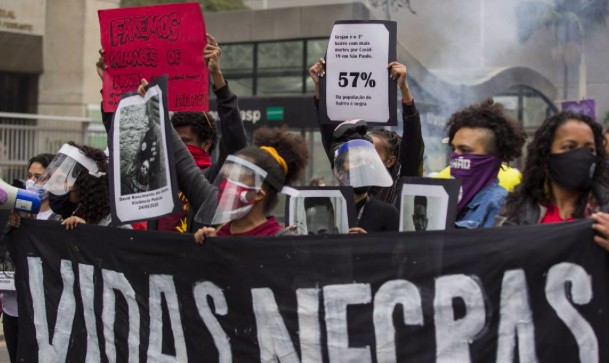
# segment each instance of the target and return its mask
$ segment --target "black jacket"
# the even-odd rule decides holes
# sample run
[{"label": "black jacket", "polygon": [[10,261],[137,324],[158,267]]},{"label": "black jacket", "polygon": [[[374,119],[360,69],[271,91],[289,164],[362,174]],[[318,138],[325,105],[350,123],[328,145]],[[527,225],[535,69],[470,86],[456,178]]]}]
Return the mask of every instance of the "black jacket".
[{"label": "black jacket", "polygon": [[[523,201],[518,211],[518,214],[516,218],[511,218],[507,217],[505,206],[500,214],[496,217],[495,226],[525,225],[528,224],[539,224],[545,215],[547,210],[548,209],[544,206],[527,199]],[[609,186],[597,182],[592,188],[590,193],[598,205],[597,210],[594,211],[609,212]]]},{"label": "black jacket", "polygon": [[[219,155],[218,160],[202,172],[196,165],[192,156],[173,127],[171,135],[174,147],[174,160],[179,188],[188,199],[190,204],[188,221],[189,233],[196,230],[192,219],[205,200],[211,196],[215,198],[216,194],[211,191],[215,188],[210,184],[215,179],[228,155],[232,154],[246,147],[247,140],[245,131],[238,106],[238,98],[230,89],[228,84],[220,89],[212,88],[217,97],[217,110],[220,121],[221,138],[219,144]],[[104,112],[102,117],[105,128],[109,132],[113,114]]]}]

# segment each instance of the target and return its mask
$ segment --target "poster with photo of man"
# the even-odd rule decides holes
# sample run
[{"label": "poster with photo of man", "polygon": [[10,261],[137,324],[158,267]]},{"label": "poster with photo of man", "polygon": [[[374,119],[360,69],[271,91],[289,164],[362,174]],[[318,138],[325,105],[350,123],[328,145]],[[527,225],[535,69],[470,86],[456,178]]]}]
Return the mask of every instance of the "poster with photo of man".
[{"label": "poster with photo of man", "polygon": [[456,179],[438,179],[426,178],[409,177],[401,179],[400,190],[400,231],[424,231],[452,229],[456,216],[456,208],[459,195],[460,181]]},{"label": "poster with photo of man", "polygon": [[337,234],[348,233],[350,227],[354,227],[357,224],[355,214],[355,206],[352,188],[346,187],[318,186],[320,187],[305,187],[289,188],[292,190],[286,201],[286,221],[289,226],[296,226],[295,234],[300,235]]},{"label": "poster with photo of man", "polygon": [[166,106],[166,77],[153,80],[148,86],[144,97],[132,92],[123,96],[114,115],[109,143],[110,150],[112,214],[116,223],[124,223],[161,217],[173,212],[180,207],[177,198],[177,186],[173,164],[173,147],[170,142],[171,127]]}]

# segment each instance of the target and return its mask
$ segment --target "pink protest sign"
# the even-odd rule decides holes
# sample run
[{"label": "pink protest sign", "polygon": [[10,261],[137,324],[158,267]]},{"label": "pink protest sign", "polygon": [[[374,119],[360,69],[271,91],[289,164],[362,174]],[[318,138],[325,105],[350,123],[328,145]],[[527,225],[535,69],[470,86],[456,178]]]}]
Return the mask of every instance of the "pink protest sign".
[{"label": "pink protest sign", "polygon": [[122,94],[136,90],[142,78],[150,79],[165,74],[169,75],[168,92],[168,107],[170,111],[208,111],[208,72],[203,60],[203,49],[206,44],[206,34],[204,20],[198,3],[177,4],[103,10],[98,11],[101,34],[101,43],[104,50],[104,59],[108,68],[103,77],[103,105],[105,112],[115,111]]}]

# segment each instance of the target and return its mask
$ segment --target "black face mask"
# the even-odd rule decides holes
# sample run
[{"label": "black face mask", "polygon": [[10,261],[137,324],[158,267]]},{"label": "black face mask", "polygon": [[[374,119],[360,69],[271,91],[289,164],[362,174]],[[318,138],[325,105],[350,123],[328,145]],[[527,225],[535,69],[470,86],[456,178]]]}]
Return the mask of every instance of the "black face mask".
[{"label": "black face mask", "polygon": [[49,197],[48,198],[50,207],[53,212],[59,214],[63,219],[70,217],[74,213],[77,208],[78,204],[73,203],[69,200],[70,192],[60,196],[54,195],[53,193],[49,193]]},{"label": "black face mask", "polygon": [[355,194],[361,194],[366,193],[371,191],[372,187],[368,186],[363,186],[365,187],[361,187],[353,188],[354,195]]},{"label": "black face mask", "polygon": [[588,148],[578,148],[563,153],[551,154],[549,161],[549,175],[550,179],[565,189],[574,191],[585,190],[591,186],[596,167],[596,158]]}]

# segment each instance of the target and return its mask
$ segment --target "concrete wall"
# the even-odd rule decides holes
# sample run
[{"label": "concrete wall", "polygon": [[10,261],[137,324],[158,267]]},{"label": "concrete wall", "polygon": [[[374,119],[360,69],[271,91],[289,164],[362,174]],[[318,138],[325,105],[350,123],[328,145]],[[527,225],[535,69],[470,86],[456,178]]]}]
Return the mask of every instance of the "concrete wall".
[{"label": "concrete wall", "polygon": [[338,19],[369,19],[369,12],[363,4],[356,3],[345,5],[329,5],[322,8],[310,7],[301,7],[274,9],[262,12],[256,11],[246,11],[205,14],[205,19],[207,31],[215,35],[219,42],[239,42],[265,40],[318,37],[327,37],[331,31],[334,21]]},{"label": "concrete wall", "polygon": [[117,7],[120,0],[54,0],[47,5],[45,33],[43,43],[44,71],[40,78],[39,87],[39,113],[72,116],[86,116],[86,105],[96,103],[101,100],[99,93],[101,83],[95,71],[95,64],[100,46],[97,10],[102,8]]}]

